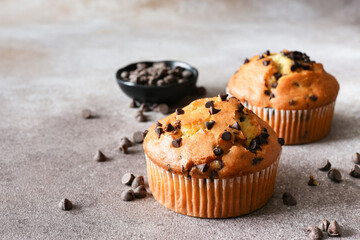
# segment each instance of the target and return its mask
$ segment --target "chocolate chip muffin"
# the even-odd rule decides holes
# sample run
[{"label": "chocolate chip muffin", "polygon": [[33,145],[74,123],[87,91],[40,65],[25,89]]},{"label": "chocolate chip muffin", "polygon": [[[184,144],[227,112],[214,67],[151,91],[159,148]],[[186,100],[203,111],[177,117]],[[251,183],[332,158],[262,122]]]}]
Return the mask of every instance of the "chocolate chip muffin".
[{"label": "chocolate chip muffin", "polygon": [[210,218],[224,218],[238,216],[251,212],[263,206],[269,199],[273,192],[278,163],[280,157],[282,140],[276,134],[269,125],[248,110],[235,98],[229,98],[225,95],[219,95],[218,97],[199,99],[154,124],[149,128],[143,144],[147,163],[147,171],[150,189],[155,199],[166,207],[180,213],[195,217]]},{"label": "chocolate chip muffin", "polygon": [[339,85],[336,79],[331,75],[325,71],[322,64],[314,62],[305,53],[284,50],[282,53],[271,53],[267,51],[261,55],[255,56],[249,60],[247,58],[244,63],[232,77],[229,82],[227,88],[228,93],[237,98],[248,108],[268,123],[280,137],[284,138],[286,144],[301,144],[315,141],[324,137],[330,132],[331,124],[336,100],[339,89]]}]

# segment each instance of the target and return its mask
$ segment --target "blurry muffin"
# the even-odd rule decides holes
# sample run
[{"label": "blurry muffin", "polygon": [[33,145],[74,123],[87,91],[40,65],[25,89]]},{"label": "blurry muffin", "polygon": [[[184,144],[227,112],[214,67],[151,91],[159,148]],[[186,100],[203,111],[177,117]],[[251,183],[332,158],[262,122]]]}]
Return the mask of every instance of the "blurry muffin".
[{"label": "blurry muffin", "polygon": [[182,109],[177,109],[176,112],[154,124],[149,128],[143,144],[147,163],[147,170],[150,189],[154,198],[164,206],[177,212],[191,216],[206,218],[226,218],[246,214],[261,207],[268,201],[272,194],[281,150],[281,141],[271,127],[246,108],[235,98],[227,99],[226,94],[213,98],[198,99]]},{"label": "blurry muffin", "polygon": [[282,53],[271,53],[268,51],[259,56],[255,56],[249,60],[245,60],[245,62],[232,77],[229,82],[227,88],[228,93],[237,98],[248,108],[269,124],[281,138],[284,138],[286,144],[299,144],[311,142],[324,137],[329,133],[335,106],[335,102],[339,89],[339,85],[335,78],[324,70],[322,64],[311,61],[309,57],[304,53],[296,51],[292,52],[284,50]]}]

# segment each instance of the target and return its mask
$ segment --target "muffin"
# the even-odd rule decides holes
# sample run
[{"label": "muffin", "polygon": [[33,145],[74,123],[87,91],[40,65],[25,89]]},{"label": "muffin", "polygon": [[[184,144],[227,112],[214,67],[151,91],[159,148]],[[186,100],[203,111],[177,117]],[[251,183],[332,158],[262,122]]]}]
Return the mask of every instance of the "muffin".
[{"label": "muffin", "polygon": [[249,60],[247,58],[244,63],[231,78],[228,84],[227,89],[228,93],[237,98],[248,108],[269,124],[281,138],[284,138],[286,144],[301,144],[315,141],[324,137],[329,133],[333,116],[336,98],[339,90],[339,85],[336,79],[324,70],[322,64],[311,61],[309,57],[304,53],[296,51],[292,52],[285,50],[280,53],[271,53],[268,51],[259,56],[255,56]]},{"label": "muffin", "polygon": [[189,105],[162,119],[149,128],[143,144],[146,159],[149,187],[155,199],[167,208],[179,213],[202,218],[224,218],[238,216],[249,213],[265,205],[272,195],[281,151],[281,141],[269,125],[248,110],[235,98],[227,99],[227,95],[221,95],[217,97],[201,99],[194,101]]}]

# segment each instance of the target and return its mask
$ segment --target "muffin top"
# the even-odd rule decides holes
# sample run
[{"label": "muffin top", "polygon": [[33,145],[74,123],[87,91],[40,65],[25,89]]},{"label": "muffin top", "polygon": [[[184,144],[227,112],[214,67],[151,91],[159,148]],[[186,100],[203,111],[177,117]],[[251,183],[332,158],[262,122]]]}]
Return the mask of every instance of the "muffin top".
[{"label": "muffin top", "polygon": [[339,90],[339,85],[335,78],[324,70],[322,64],[311,61],[309,57],[304,53],[284,50],[282,53],[271,53],[268,51],[260,55],[255,56],[249,60],[247,58],[244,63],[232,77],[229,82],[227,87],[230,94],[238,98],[243,102],[247,101],[251,105],[261,107],[266,107],[278,109],[298,110],[299,109],[310,109],[326,105],[335,101]]},{"label": "muffin top", "polygon": [[159,166],[169,171],[199,178],[228,178],[259,171],[270,165],[279,157],[283,140],[279,138],[269,125],[255,115],[252,111],[248,110],[235,98],[227,99],[227,95],[221,95],[217,97],[200,99],[195,101],[183,108],[153,124],[149,129],[143,144],[146,156]]}]

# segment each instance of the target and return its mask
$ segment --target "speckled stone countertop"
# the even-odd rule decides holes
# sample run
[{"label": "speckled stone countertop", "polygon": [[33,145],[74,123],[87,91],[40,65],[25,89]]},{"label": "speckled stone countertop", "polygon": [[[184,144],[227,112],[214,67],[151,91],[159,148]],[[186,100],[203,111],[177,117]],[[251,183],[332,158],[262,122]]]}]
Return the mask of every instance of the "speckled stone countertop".
[{"label": "speckled stone countertop", "polygon": [[[360,19],[356,10],[360,7],[359,2],[317,1],[272,2],[271,6],[262,1],[255,3],[244,1],[176,1],[166,4],[156,0],[134,1],[58,1],[51,4],[47,1],[2,0],[0,6],[0,239],[302,239],[306,239],[305,229],[322,219],[337,220],[341,226],[344,239],[360,239],[359,221],[360,215],[360,181],[347,175],[352,166],[351,156],[360,149],[360,84],[358,73],[360,58]],[[244,59],[267,50],[280,51],[284,49],[305,51],[311,58],[324,64],[326,70],[338,79],[340,87],[331,134],[314,144],[284,147],[273,197],[265,207],[246,216],[221,220],[199,219],[177,214],[163,207],[151,197],[130,202],[120,201],[120,194],[126,187],[121,184],[121,176],[129,171],[137,175],[146,175],[145,161],[141,144],[132,147],[128,155],[123,154],[116,149],[122,136],[130,137],[134,131],[146,129],[155,121],[163,117],[161,113],[148,113],[149,121],[144,123],[133,121],[136,110],[128,108],[129,99],[118,88],[114,76],[117,69],[131,62],[142,60],[176,59],[185,61],[197,67],[200,73],[198,84],[207,87],[209,97],[225,91],[227,81]],[[343,181],[337,184],[328,180],[326,173],[316,170],[317,162],[326,157],[343,175]],[[284,191],[290,191],[299,203],[293,207],[284,206],[281,198]],[[65,197],[73,201],[75,208],[67,213],[58,209],[58,202]],[[110,161],[99,163],[92,159],[98,148],[111,157]],[[81,119],[81,109],[90,107],[99,117],[87,120]],[[320,184],[316,188],[307,185],[309,175],[314,175]]]}]

